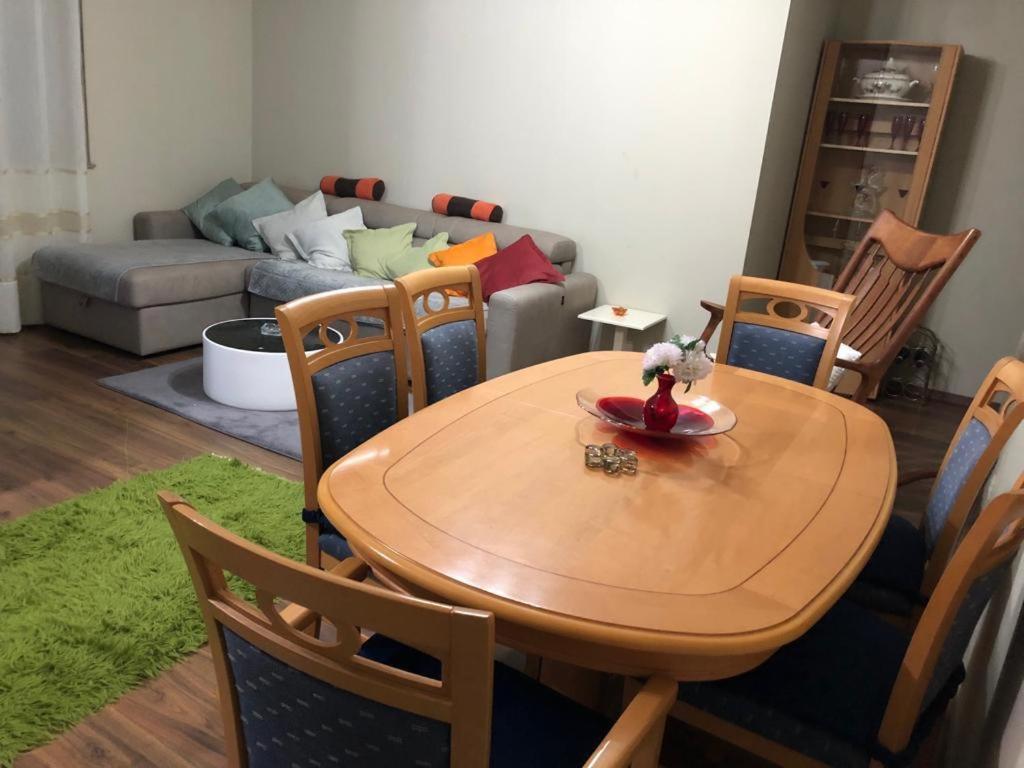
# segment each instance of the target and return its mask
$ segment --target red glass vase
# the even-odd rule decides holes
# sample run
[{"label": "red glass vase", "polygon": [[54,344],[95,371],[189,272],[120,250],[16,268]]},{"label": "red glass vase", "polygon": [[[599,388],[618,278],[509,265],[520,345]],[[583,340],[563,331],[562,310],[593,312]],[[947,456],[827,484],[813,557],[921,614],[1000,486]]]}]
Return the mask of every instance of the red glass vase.
[{"label": "red glass vase", "polygon": [[657,374],[658,384],[658,391],[646,401],[643,408],[643,418],[645,426],[652,431],[669,432],[675,426],[679,413],[679,408],[672,396],[672,389],[676,382],[674,375],[667,373]]}]

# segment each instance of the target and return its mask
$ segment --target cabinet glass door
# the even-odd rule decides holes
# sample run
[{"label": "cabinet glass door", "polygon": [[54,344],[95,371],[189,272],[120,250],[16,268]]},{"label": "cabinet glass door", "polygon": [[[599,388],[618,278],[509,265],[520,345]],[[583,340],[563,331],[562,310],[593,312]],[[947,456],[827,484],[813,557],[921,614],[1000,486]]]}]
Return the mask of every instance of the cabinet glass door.
[{"label": "cabinet glass door", "polygon": [[940,78],[942,47],[872,43],[842,43],[825,114],[818,111],[821,135],[804,221],[804,242],[808,256],[819,277],[818,282],[825,287],[832,285],[872,221],[883,208],[892,209],[898,216],[916,221],[924,190],[923,174],[916,174],[920,157],[929,153],[937,131],[929,131],[933,93]]}]

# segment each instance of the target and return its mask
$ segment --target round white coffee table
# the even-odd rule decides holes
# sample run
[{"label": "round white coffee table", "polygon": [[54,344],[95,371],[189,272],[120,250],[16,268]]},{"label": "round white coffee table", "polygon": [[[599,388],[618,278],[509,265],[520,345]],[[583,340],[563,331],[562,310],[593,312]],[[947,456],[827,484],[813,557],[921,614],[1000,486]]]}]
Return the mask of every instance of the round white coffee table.
[{"label": "round white coffee table", "polygon": [[[206,395],[217,402],[242,409],[266,411],[295,410],[297,406],[287,357],[276,321],[272,318],[245,318],[220,322],[207,327],[203,333],[203,384]],[[323,345],[314,331],[303,340],[307,352],[323,349]],[[343,337],[339,332],[329,329],[339,343]]]}]

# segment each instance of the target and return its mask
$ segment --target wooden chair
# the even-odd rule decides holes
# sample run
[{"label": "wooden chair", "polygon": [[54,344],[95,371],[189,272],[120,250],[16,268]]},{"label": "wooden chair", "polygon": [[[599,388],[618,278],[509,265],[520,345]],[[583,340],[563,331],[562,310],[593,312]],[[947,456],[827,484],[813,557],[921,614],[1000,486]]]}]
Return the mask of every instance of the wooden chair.
[{"label": "wooden chair", "polygon": [[[935,299],[966,257],[982,233],[974,228],[951,235],[935,235],[914,228],[888,210],[883,210],[869,228],[832,288],[836,291],[854,295],[855,302],[840,340],[862,354],[857,361],[837,360],[836,365],[856,372],[861,376],[853,398],[862,403],[874,392],[903,345],[918,326]],[[701,305],[712,315],[701,337],[707,342],[722,319],[725,310],[719,305],[702,300]]]},{"label": "wooden chair", "polygon": [[911,638],[873,612],[842,599],[803,637],[781,649],[763,665],[739,677],[720,681],[680,685],[679,700],[671,715],[783,766],[908,766],[963,680],[963,658],[975,627],[996,586],[1009,569],[1024,536],[1024,474],[1013,491],[995,498],[967,533],[937,585]]},{"label": "wooden chair", "polygon": [[[206,623],[218,684],[230,766],[351,765],[397,768],[427,765],[480,766],[584,765],[594,768],[628,766],[656,768],[666,714],[675,700],[677,683],[665,678],[651,678],[615,724],[504,665],[494,663],[494,616],[489,613],[449,606],[394,593],[359,581],[367,567],[353,557],[328,572],[314,569],[262,549],[207,520],[179,498],[164,491],[159,497],[186,560]],[[334,626],[336,639],[317,639],[298,628],[315,616]],[[244,599],[228,586],[226,571],[255,588],[255,603]],[[280,597],[291,603],[283,610],[277,602]]]},{"label": "wooden chair", "polygon": [[957,542],[962,536],[981,489],[1007,442],[1024,418],[1024,362],[1008,357],[997,362],[985,379],[964,416],[940,467],[906,474],[899,478],[898,485],[935,478],[920,529],[899,515],[892,517],[875,551],[847,596],[880,612],[910,617],[932,592],[943,572]]},{"label": "wooden chair", "polygon": [[444,267],[414,272],[395,280],[400,297],[408,340],[414,409],[418,410],[485,380],[486,372],[483,302],[479,273],[474,265]]},{"label": "wooden chair", "polygon": [[[317,568],[325,554],[329,566],[352,555],[344,539],[323,516],[317,500],[317,486],[324,470],[351,450],[379,432],[408,415],[408,384],[398,293],[392,286],[372,287],[325,292],[292,301],[275,309],[288,359],[296,395],[301,437],[304,482],[307,562]],[[383,324],[382,335],[369,335],[356,321],[360,318],[377,320]],[[314,331],[324,349],[310,353],[305,348],[304,339]],[[339,343],[329,328],[341,329],[343,337]]]},{"label": "wooden chair", "polygon": [[819,288],[753,277],[734,276],[730,282],[722,332],[715,361],[778,376],[820,388],[826,388],[839,344],[839,336],[853,299],[848,296]]}]

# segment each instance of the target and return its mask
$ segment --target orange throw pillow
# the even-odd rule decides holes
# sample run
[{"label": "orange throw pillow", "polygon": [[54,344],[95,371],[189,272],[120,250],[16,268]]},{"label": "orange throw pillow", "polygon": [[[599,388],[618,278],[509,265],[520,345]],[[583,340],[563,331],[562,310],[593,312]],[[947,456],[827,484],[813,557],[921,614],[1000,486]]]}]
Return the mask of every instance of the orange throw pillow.
[{"label": "orange throw pillow", "polygon": [[493,233],[489,232],[443,250],[434,252],[429,255],[429,260],[435,267],[450,266],[456,266],[472,264],[497,253],[497,247]]}]

